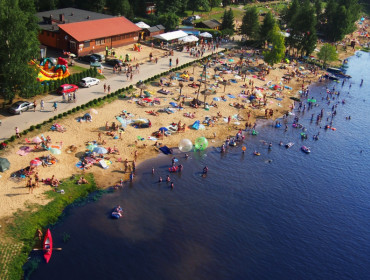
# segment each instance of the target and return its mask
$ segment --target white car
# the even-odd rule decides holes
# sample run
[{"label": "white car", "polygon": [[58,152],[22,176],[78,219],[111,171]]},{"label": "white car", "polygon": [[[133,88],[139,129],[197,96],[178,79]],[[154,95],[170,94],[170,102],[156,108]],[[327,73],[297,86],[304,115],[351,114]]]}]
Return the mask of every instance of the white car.
[{"label": "white car", "polygon": [[85,77],[87,78],[83,78],[80,82],[80,86],[85,87],[89,87],[93,85],[98,85],[100,81],[100,80],[95,78],[89,77]]}]

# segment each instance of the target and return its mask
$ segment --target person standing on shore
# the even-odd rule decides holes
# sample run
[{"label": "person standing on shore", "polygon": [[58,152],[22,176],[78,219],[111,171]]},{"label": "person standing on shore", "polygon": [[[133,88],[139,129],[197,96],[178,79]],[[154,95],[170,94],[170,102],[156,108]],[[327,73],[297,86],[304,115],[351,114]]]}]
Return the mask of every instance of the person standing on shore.
[{"label": "person standing on shore", "polygon": [[41,108],[40,106],[40,113],[43,109],[44,111],[44,100],[41,100],[40,104]]},{"label": "person standing on shore", "polygon": [[106,90],[107,86],[105,82],[103,87],[104,89],[104,93],[106,93]]},{"label": "person standing on shore", "polygon": [[54,111],[57,111],[57,102],[54,102],[53,105]]},{"label": "person standing on shore", "polygon": [[109,84],[107,88],[108,90],[108,94],[110,94],[111,88]]},{"label": "person standing on shore", "polygon": [[172,68],[172,58],[170,58],[169,61],[169,67]]},{"label": "person standing on shore", "polygon": [[36,112],[37,103],[35,99],[33,103],[34,107],[34,112]]}]

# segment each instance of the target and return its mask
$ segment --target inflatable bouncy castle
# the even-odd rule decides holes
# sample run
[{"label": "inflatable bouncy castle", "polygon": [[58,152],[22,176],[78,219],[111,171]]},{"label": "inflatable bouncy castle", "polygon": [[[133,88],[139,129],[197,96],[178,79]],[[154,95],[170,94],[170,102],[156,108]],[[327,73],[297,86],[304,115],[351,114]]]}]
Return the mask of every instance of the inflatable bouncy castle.
[{"label": "inflatable bouncy castle", "polygon": [[68,63],[66,59],[59,57],[55,66],[55,60],[53,63],[53,60],[49,58],[44,58],[39,65],[34,61],[30,62],[35,65],[38,69],[39,71],[37,79],[38,81],[42,82],[46,80],[56,80],[65,78],[71,75],[68,69]]}]

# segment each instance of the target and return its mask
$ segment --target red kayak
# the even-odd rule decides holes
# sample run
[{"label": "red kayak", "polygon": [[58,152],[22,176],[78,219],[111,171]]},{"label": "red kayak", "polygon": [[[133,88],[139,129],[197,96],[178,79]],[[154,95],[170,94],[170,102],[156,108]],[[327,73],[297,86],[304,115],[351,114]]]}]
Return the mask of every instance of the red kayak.
[{"label": "red kayak", "polygon": [[44,256],[46,263],[48,263],[51,257],[52,253],[53,246],[51,233],[49,229],[48,229],[45,235],[43,244]]}]

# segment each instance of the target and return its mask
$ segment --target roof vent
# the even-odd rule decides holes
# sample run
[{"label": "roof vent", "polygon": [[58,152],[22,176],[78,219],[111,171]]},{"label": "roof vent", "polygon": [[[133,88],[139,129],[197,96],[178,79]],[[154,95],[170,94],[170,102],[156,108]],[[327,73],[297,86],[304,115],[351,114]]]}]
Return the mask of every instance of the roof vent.
[{"label": "roof vent", "polygon": [[87,19],[90,19],[90,16],[87,16]]}]

